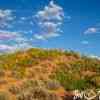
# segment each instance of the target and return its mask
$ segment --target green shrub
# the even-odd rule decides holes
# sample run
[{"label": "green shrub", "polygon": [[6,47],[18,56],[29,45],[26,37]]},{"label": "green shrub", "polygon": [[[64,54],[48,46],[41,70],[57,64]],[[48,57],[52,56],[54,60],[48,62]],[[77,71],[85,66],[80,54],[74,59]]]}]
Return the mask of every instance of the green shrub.
[{"label": "green shrub", "polygon": [[60,68],[60,69],[56,71],[54,78],[54,79],[58,80],[63,87],[67,90],[72,90],[76,89],[83,90],[87,88],[92,88],[90,87],[94,85],[89,81],[91,80],[86,77],[85,79],[85,77],[81,79],[81,78],[80,76],[77,80],[76,75],[77,74],[79,74],[79,72],[74,72],[73,70],[71,74],[71,71],[70,73],[65,71],[65,70]]},{"label": "green shrub", "polygon": [[81,57],[79,53],[77,52],[75,52],[71,50],[70,51],[66,51],[63,53],[67,56],[72,56],[76,58],[80,58]]}]

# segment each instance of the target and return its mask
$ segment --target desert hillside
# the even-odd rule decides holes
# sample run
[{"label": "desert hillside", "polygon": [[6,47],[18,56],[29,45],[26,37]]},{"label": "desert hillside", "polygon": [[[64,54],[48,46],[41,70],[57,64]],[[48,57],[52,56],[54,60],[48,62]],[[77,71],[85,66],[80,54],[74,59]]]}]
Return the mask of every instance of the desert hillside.
[{"label": "desert hillside", "polygon": [[[0,100],[68,100],[63,97],[67,94],[72,94],[72,91],[76,90],[83,91],[87,91],[90,89],[95,91],[100,88],[100,60],[92,58],[87,57],[78,53],[71,51],[66,51],[55,49],[51,50],[34,48],[24,51],[20,51],[13,53],[0,55]],[[74,100],[72,99],[67,99],[70,100]]]}]

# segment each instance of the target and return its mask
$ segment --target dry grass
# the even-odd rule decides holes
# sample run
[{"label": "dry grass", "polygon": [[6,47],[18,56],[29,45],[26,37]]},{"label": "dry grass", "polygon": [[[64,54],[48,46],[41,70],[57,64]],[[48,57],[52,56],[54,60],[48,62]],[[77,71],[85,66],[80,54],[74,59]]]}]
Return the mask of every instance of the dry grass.
[{"label": "dry grass", "polygon": [[[82,90],[87,88],[91,88],[95,89],[100,88],[100,61],[97,59],[93,59],[86,57],[82,56],[82,57],[77,53],[71,51],[71,52],[66,51],[54,50],[48,50],[34,49],[30,49],[28,50],[23,52],[21,51],[15,53],[9,54],[5,54],[0,56],[0,91],[2,91],[6,92],[12,97],[11,100],[57,100],[61,100],[61,95],[62,97],[65,93],[65,90],[71,90],[78,89]],[[30,91],[34,91],[32,95]],[[0,99],[0,100],[4,100],[2,99]]]}]

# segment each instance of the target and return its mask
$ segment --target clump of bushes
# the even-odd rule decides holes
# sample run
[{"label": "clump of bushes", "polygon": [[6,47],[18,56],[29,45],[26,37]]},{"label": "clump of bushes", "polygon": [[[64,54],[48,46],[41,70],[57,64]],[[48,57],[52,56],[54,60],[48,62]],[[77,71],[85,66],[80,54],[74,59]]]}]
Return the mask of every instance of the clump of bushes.
[{"label": "clump of bushes", "polygon": [[81,57],[79,53],[77,52],[75,52],[71,50],[70,51],[66,51],[63,53],[67,56],[72,56],[77,59],[78,58],[80,58]]},{"label": "clump of bushes", "polygon": [[57,70],[54,74],[54,79],[58,80],[63,87],[67,90],[72,90],[76,89],[83,90],[88,88],[95,87],[96,89],[96,86],[92,83],[90,78],[86,77],[82,76],[84,77],[76,76],[81,74],[79,73],[81,72],[73,70],[69,71],[65,71],[64,68],[61,68]]},{"label": "clump of bushes", "polygon": [[9,87],[8,91],[13,94],[15,95],[20,93],[21,92],[21,88],[17,86],[13,85],[10,87]]},{"label": "clump of bushes", "polygon": [[[52,90],[56,90],[61,87],[60,86],[56,81],[54,81],[48,80],[50,81],[46,80],[48,81],[38,80],[28,80],[22,83],[24,84],[21,86],[21,93],[20,91],[17,95],[16,93],[16,99],[19,100],[60,100],[60,97],[53,92],[52,91]],[[17,92],[15,90],[11,92]]]},{"label": "clump of bushes", "polygon": [[17,97],[17,100],[61,100],[61,98],[57,95],[54,93],[50,92],[46,89],[42,87],[40,88],[41,87],[36,87],[36,88],[29,90],[31,91],[22,92],[21,94],[17,95],[16,99]]},{"label": "clump of bushes", "polygon": [[57,95],[54,93],[48,91],[47,89],[43,88],[35,88],[32,93],[33,93],[33,97],[34,99],[43,100],[61,100],[61,98]]},{"label": "clump of bushes", "polygon": [[17,79],[21,79],[25,77],[26,70],[24,66],[15,66],[12,70],[12,76]]},{"label": "clump of bushes", "polygon": [[51,79],[45,80],[35,80],[32,79],[28,80],[22,83],[24,84],[20,87],[23,88],[21,90],[25,91],[23,90],[33,89],[37,87],[41,87],[39,88],[44,87],[46,89],[50,90],[50,91],[59,89],[61,86],[62,85],[58,84],[60,83],[55,80],[49,80]]}]

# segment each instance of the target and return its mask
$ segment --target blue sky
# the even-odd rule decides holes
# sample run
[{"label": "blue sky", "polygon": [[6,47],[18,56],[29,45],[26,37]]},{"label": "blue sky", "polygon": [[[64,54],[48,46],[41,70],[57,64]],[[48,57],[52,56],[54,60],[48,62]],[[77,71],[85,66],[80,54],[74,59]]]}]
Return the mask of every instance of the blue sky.
[{"label": "blue sky", "polygon": [[49,0],[0,0],[0,51],[3,52],[9,51],[13,51],[17,49],[21,49],[34,47],[49,48],[57,48],[68,49],[80,52],[81,53],[91,55],[100,56],[100,44],[99,46],[100,40],[100,0]]}]

